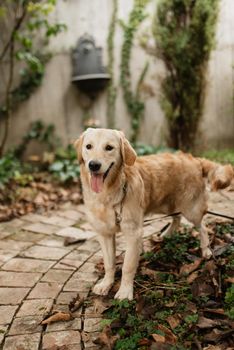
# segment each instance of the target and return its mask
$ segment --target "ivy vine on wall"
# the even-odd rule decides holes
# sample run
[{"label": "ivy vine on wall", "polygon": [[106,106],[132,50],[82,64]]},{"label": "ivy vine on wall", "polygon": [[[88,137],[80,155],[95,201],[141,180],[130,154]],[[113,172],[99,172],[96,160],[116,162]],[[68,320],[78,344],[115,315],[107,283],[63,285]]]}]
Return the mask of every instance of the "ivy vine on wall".
[{"label": "ivy vine on wall", "polygon": [[202,113],[205,88],[205,74],[210,54],[214,46],[215,32],[216,25],[219,6],[219,0],[160,0],[156,12],[153,30],[159,55],[165,63],[166,69],[166,76],[162,84],[162,89],[163,95],[162,104],[168,123],[170,135],[169,144],[171,147],[180,148],[187,151],[194,146],[198,124]]},{"label": "ivy vine on wall", "polygon": [[[3,119],[2,136],[0,143],[0,157],[3,153],[9,132],[12,112],[17,105],[28,98],[41,83],[45,72],[45,65],[51,55],[46,48],[51,38],[57,35],[66,29],[66,25],[52,20],[49,15],[55,10],[57,0],[51,0],[33,1],[29,0],[16,0],[14,1],[0,1],[0,27],[1,31],[0,46],[0,68],[5,74],[6,85],[1,87],[4,88],[4,96],[1,100],[0,115]],[[17,80],[19,85],[15,85]]]},{"label": "ivy vine on wall", "polygon": [[147,72],[148,66],[148,62],[145,66],[139,78],[135,91],[132,90],[131,83],[131,75],[130,64],[132,48],[134,36],[139,26],[146,17],[145,11],[145,7],[149,0],[134,0],[133,10],[130,12],[129,19],[127,24],[122,22],[121,23],[123,30],[124,36],[121,54],[121,65],[120,82],[123,90],[124,98],[128,111],[131,117],[131,127],[132,131],[131,140],[132,142],[136,142],[140,126],[140,124],[144,114],[144,102],[140,98],[140,86]]},{"label": "ivy vine on wall", "polygon": [[107,97],[107,124],[108,128],[115,128],[115,106],[117,91],[117,89],[114,83],[114,38],[116,27],[117,18],[118,6],[118,0],[113,0],[113,10],[111,19],[109,27],[109,32],[107,41],[108,55],[108,72],[110,75],[110,80],[108,88]]}]

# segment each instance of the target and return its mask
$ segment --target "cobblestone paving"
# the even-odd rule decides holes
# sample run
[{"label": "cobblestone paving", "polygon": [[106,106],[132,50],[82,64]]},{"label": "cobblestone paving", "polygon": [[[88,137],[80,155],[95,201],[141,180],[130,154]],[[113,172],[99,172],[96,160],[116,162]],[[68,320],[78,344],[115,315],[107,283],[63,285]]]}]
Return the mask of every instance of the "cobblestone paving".
[{"label": "cobblestone paving", "polygon": [[[85,210],[83,205],[75,206],[68,203],[56,211],[44,215],[30,214],[0,225],[0,349],[7,350],[71,350],[98,349],[92,341],[97,336],[100,326],[101,315],[95,314],[91,307],[83,307],[82,314],[77,312],[73,320],[66,322],[58,322],[42,327],[41,322],[45,316],[55,310],[68,310],[68,304],[78,293],[82,296],[87,296],[98,279],[95,269],[95,264],[101,259],[101,252],[94,233],[85,220]],[[226,192],[222,194],[213,194],[210,203],[210,209],[234,216],[234,192]],[[144,239],[158,232],[168,221],[164,219],[144,227]],[[81,243],[64,246],[64,240],[68,237],[87,239]],[[124,242],[122,236],[118,236],[117,241],[118,254],[124,250]]]}]

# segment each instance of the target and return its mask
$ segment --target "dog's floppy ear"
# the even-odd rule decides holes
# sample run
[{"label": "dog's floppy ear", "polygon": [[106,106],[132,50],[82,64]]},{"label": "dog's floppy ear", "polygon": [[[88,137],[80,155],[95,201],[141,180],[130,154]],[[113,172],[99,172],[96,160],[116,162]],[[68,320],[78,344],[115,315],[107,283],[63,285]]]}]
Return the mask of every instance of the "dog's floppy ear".
[{"label": "dog's floppy ear", "polygon": [[84,136],[84,132],[74,143],[74,147],[76,148],[77,154],[78,159],[79,163],[82,163],[83,160],[82,155],[82,147]]},{"label": "dog's floppy ear", "polygon": [[135,151],[132,147],[128,140],[126,138],[123,132],[120,131],[121,139],[120,138],[121,146],[121,151],[123,160],[126,165],[131,166],[134,164],[137,156]]}]

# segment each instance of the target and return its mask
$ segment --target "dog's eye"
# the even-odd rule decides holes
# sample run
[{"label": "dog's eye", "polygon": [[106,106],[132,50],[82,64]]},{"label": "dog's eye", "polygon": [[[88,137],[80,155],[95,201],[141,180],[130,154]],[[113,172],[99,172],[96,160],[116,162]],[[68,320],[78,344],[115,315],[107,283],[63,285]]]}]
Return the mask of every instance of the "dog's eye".
[{"label": "dog's eye", "polygon": [[86,150],[87,148],[88,150],[92,148],[92,145],[91,144],[87,144],[86,146]]},{"label": "dog's eye", "polygon": [[105,148],[106,151],[110,151],[113,150],[114,147],[110,145],[107,145]]}]

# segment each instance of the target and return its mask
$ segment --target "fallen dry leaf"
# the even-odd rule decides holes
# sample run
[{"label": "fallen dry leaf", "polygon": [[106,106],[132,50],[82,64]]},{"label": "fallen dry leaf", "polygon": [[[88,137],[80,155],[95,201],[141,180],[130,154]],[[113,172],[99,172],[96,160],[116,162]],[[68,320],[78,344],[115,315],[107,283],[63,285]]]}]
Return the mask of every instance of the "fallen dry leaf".
[{"label": "fallen dry leaf", "polygon": [[155,279],[156,275],[157,275],[157,271],[147,268],[143,266],[141,269],[141,273],[144,275],[146,275],[153,279]]},{"label": "fallen dry leaf", "polygon": [[107,346],[108,350],[112,350],[114,346],[115,343],[119,337],[117,336],[113,336],[112,333],[110,326],[106,326],[96,339],[93,342],[94,344],[103,345]]},{"label": "fallen dry leaf", "polygon": [[199,267],[203,260],[202,258],[198,258],[198,259],[194,261],[194,262],[190,264],[186,264],[181,267],[180,271],[180,275],[185,275],[183,274],[187,275],[194,271]]},{"label": "fallen dry leaf", "polygon": [[176,328],[181,322],[181,318],[177,315],[175,315],[167,317],[166,321],[167,321],[172,329]]},{"label": "fallen dry leaf", "polygon": [[211,328],[216,327],[214,326],[220,325],[220,322],[217,320],[210,319],[202,316],[200,316],[198,320],[197,326],[202,329]]},{"label": "fallen dry leaf", "polygon": [[224,280],[224,281],[230,283],[234,283],[234,277],[229,277],[225,279]]},{"label": "fallen dry leaf", "polygon": [[188,283],[189,284],[193,283],[195,279],[199,276],[199,271],[195,271],[189,275],[186,279],[186,280]]},{"label": "fallen dry leaf", "polygon": [[142,347],[145,346],[143,347],[148,346],[152,343],[148,338],[147,340],[147,338],[143,338],[139,340],[138,345]]},{"label": "fallen dry leaf", "polygon": [[159,334],[151,334],[151,335],[155,341],[156,342],[165,343],[166,339],[164,338],[166,337]]},{"label": "fallen dry leaf", "polygon": [[108,309],[109,305],[102,300],[102,298],[97,298],[99,297],[95,298],[93,303],[94,305],[94,312],[97,314],[101,314],[106,310]]},{"label": "fallen dry leaf", "polygon": [[191,287],[191,292],[192,290],[193,297],[198,297],[203,296],[214,295],[215,293],[215,291],[214,286],[211,285],[207,274],[203,274],[196,278],[192,284]]},{"label": "fallen dry leaf", "polygon": [[156,329],[164,333],[165,337],[165,342],[170,344],[172,345],[176,344],[177,340],[177,338],[173,332],[169,329],[163,325],[160,324],[156,326]]},{"label": "fallen dry leaf", "polygon": [[162,343],[158,342],[153,342],[150,347],[150,350],[169,350],[171,349],[171,345],[169,344]]},{"label": "fallen dry leaf", "polygon": [[170,301],[164,304],[168,307],[172,307],[176,305],[176,301]]},{"label": "fallen dry leaf", "polygon": [[68,321],[74,318],[72,317],[71,313],[59,312],[61,311],[57,312],[51,316],[41,322],[42,325],[53,323],[53,322]]},{"label": "fallen dry leaf", "polygon": [[213,251],[214,256],[217,257],[223,254],[224,253],[230,248],[231,244],[229,244],[225,243],[225,244],[217,246],[216,245]]},{"label": "fallen dry leaf", "polygon": [[74,312],[78,310],[84,303],[84,297],[80,297],[79,292],[76,297],[71,300],[68,307],[69,307],[70,312]]},{"label": "fallen dry leaf", "polygon": [[215,328],[209,333],[204,335],[204,340],[208,342],[211,342],[216,343],[220,341],[222,339],[226,337],[230,337],[230,336],[233,332],[233,330],[226,331],[220,330],[216,328]]},{"label": "fallen dry leaf", "polygon": [[208,312],[212,314],[224,315],[225,313],[223,309],[219,308],[220,309],[214,309],[206,308],[202,311]]}]

